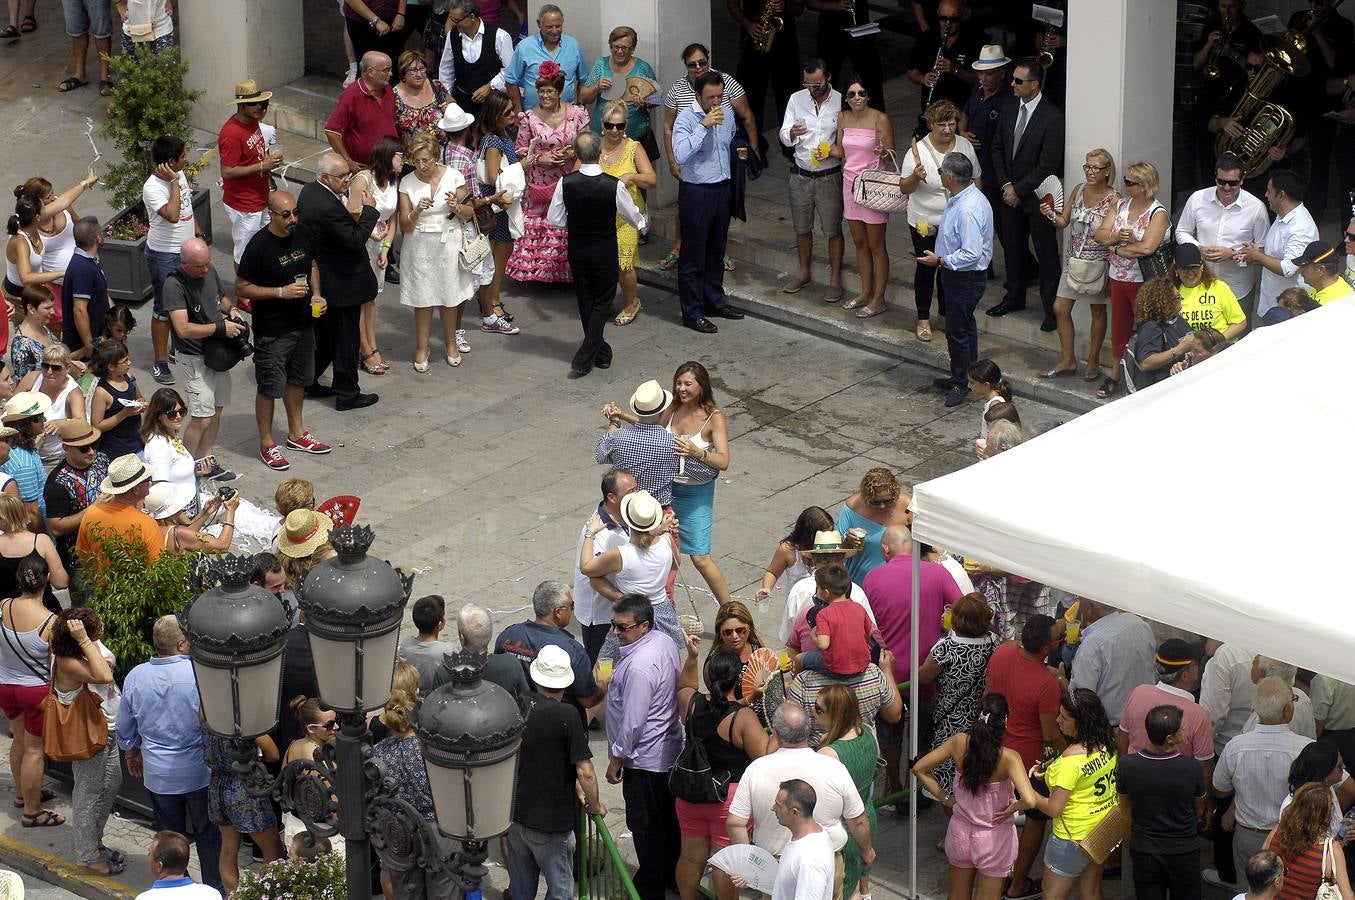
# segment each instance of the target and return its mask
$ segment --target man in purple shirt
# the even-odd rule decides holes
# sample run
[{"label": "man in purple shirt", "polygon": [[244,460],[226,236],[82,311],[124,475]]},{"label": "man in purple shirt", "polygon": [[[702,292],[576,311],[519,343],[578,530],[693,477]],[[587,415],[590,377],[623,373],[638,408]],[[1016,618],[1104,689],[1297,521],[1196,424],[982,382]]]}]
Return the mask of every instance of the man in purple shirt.
[{"label": "man in purple shirt", "polygon": [[[912,618],[911,557],[912,539],[910,530],[904,526],[892,526],[882,535],[881,546],[886,562],[869,572],[862,585],[886,647],[899,662],[901,673],[909,671]],[[920,565],[919,632],[917,662],[920,666],[942,635],[941,621],[944,607],[957,601],[962,595],[952,576],[938,563],[922,561]],[[896,773],[901,751],[904,728],[889,727],[887,723],[880,727],[879,738],[888,773]],[[931,746],[933,693],[924,689],[921,699],[919,747]]]},{"label": "man in purple shirt", "polygon": [[673,797],[668,788],[668,771],[681,751],[682,737],[676,706],[676,681],[679,669],[677,646],[666,635],[654,631],[652,603],[642,594],[626,594],[616,601],[611,621],[620,645],[621,658],[607,688],[608,783],[622,783],[626,810],[626,823],[633,835],[638,865],[634,883],[641,900],[663,900],[674,881],[681,841]]}]

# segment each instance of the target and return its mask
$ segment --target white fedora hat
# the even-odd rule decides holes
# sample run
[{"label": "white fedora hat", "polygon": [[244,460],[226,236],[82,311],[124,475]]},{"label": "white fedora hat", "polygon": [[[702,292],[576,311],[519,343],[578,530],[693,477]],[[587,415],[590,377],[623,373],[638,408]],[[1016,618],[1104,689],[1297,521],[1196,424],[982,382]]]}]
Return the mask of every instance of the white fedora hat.
[{"label": "white fedora hat", "polygon": [[641,384],[630,397],[630,407],[637,416],[651,416],[659,414],[671,404],[674,396],[654,379]]},{"label": "white fedora hat", "polygon": [[193,485],[177,482],[160,481],[153,484],[148,492],[144,503],[147,513],[156,520],[164,520],[172,517],[189,506],[196,496],[196,490]]},{"label": "white fedora hat", "polygon": [[637,490],[626,495],[620,502],[620,516],[630,531],[649,533],[658,532],[663,526],[663,509],[656,499],[647,491]]},{"label": "white fedora hat", "polygon": [[541,648],[536,658],[529,666],[529,673],[532,681],[542,687],[553,690],[558,690],[570,687],[574,681],[574,674],[568,653],[561,647],[553,644],[549,644]]},{"label": "white fedora hat", "polygon": [[1005,54],[1002,46],[997,44],[983,45],[978,59],[972,64],[972,68],[977,71],[981,71],[1002,68],[1012,62]]},{"label": "white fedora hat", "polygon": [[464,111],[455,101],[451,101],[444,109],[442,115],[436,124],[436,128],[453,133],[464,130],[474,123],[475,117]]}]

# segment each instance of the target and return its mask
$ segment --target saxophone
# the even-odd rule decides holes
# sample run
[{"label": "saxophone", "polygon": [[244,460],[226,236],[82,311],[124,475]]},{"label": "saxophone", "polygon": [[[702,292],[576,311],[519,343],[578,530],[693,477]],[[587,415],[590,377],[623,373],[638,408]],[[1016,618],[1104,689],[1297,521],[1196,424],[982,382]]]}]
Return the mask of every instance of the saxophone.
[{"label": "saxophone", "polygon": [[778,31],[784,27],[784,20],[777,12],[774,6],[774,0],[764,0],[759,20],[761,31],[761,39],[754,44],[759,53],[766,54],[770,52],[774,40]]},{"label": "saxophone", "polygon": [[1216,143],[1216,156],[1229,151],[1241,158],[1243,178],[1250,178],[1263,173],[1273,165],[1268,153],[1271,147],[1287,145],[1296,125],[1291,111],[1280,105],[1269,101],[1268,97],[1286,77],[1304,77],[1310,72],[1310,65],[1306,56],[1308,41],[1303,32],[1289,31],[1280,36],[1275,46],[1265,52],[1261,69],[1250,79],[1231,116],[1241,121],[1242,133],[1235,137],[1225,131],[1220,133]]}]

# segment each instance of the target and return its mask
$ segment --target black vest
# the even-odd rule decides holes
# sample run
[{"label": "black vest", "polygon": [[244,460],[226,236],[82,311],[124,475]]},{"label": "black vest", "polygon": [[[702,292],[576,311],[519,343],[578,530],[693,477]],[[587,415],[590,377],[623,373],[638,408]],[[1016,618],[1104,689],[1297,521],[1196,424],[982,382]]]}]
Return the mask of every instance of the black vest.
[{"label": "black vest", "polygon": [[463,109],[473,114],[478,112],[481,105],[471,100],[471,95],[481,86],[490,82],[499,72],[502,67],[495,48],[495,43],[499,27],[483,21],[484,32],[481,38],[481,51],[476,63],[467,63],[463,57],[462,36],[454,26],[450,41],[455,67],[455,80],[452,91],[454,98]]},{"label": "black vest", "polygon": [[618,179],[605,173],[590,176],[574,172],[564,176],[562,185],[563,199],[567,214],[570,246],[586,253],[595,248],[612,254],[616,254],[616,219],[617,215],[616,194]]}]

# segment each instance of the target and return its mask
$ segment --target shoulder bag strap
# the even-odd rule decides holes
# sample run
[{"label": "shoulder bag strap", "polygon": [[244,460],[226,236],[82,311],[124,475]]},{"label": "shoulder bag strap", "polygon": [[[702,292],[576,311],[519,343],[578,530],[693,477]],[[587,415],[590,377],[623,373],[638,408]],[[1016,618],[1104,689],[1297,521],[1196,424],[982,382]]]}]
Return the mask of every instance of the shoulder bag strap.
[{"label": "shoulder bag strap", "polygon": [[695,701],[699,692],[697,688],[689,699],[687,707],[687,712],[684,723],[688,745],[692,744],[696,741],[692,719],[695,705]]},{"label": "shoulder bag strap", "polygon": [[[15,655],[35,677],[46,679],[50,677],[50,673],[44,667],[45,660],[37,661],[17,637],[17,630],[4,625],[0,617],[0,630],[3,634],[6,644]],[[13,621],[12,605],[13,597],[4,601],[9,607],[11,611],[11,621]],[[40,631],[53,617],[49,615],[39,627]],[[5,607],[0,606],[0,612]]]}]

